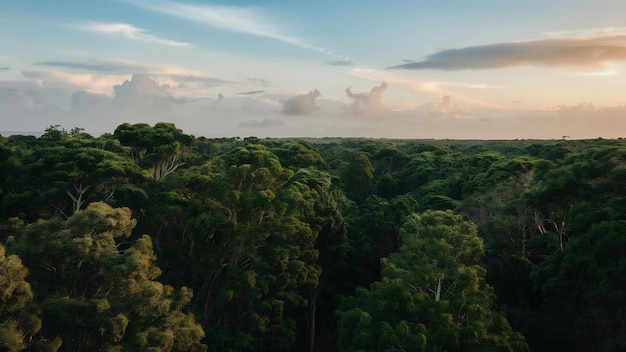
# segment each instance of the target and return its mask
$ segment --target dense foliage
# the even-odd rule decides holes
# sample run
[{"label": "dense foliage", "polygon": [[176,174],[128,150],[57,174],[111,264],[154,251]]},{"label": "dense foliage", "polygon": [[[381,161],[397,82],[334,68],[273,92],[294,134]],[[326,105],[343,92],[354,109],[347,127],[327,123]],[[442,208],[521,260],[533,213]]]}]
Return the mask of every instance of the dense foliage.
[{"label": "dense foliage", "polygon": [[154,125],[125,123],[110,134],[93,137],[76,128],[68,132],[51,125],[41,137],[13,135],[0,140],[0,350],[17,351],[531,351],[620,351],[626,349],[626,280],[626,140],[483,141],[327,139],[294,140],[246,138],[210,139],[188,135],[169,122]]}]

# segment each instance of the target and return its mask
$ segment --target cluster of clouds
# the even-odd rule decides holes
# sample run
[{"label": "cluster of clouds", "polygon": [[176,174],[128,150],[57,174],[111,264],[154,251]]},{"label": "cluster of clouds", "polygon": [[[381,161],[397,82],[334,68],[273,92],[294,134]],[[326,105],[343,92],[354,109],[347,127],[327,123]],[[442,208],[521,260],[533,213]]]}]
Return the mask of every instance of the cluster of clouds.
[{"label": "cluster of clouds", "polygon": [[[64,128],[81,127],[94,134],[109,132],[122,122],[145,122],[153,124],[160,121],[172,121],[185,130],[198,134],[214,136],[240,134],[272,133],[283,136],[328,135],[351,135],[360,131],[368,135],[368,123],[389,118],[401,119],[403,115],[383,103],[383,94],[389,85],[384,82],[374,87],[368,92],[354,92],[348,87],[345,99],[326,98],[320,101],[320,90],[314,89],[305,94],[293,95],[274,95],[265,89],[245,90],[255,86],[263,88],[271,85],[271,81],[252,79],[245,82],[233,82],[216,78],[199,76],[191,77],[184,73],[170,73],[150,67],[134,67],[140,64],[128,62],[100,62],[84,63],[62,62],[41,62],[36,65],[44,68],[21,72],[24,79],[11,81],[7,80],[0,81],[0,116],[11,116],[2,130],[17,131],[40,131],[52,124],[61,124]],[[434,116],[434,111],[453,112],[455,108],[447,105],[430,104],[421,111]],[[100,74],[74,73],[57,70],[61,68],[78,70],[94,66]],[[153,74],[137,73],[130,76],[121,73],[130,68],[141,68],[143,72],[153,70]]]},{"label": "cluster of clouds", "polygon": [[[294,96],[273,95],[262,89],[232,91],[227,94],[217,93],[233,83],[205,77],[191,78],[184,82],[184,74],[174,79],[165,75],[134,74],[130,77],[69,75],[59,71],[35,71],[23,73],[27,80],[0,85],[0,116],[12,116],[5,126],[10,126],[12,120],[19,122],[20,126],[4,130],[39,131],[52,124],[61,123],[64,128],[81,127],[92,133],[110,132],[122,122],[145,122],[153,124],[160,121],[170,121],[189,133],[210,136],[340,136],[408,138],[557,138],[566,135],[572,138],[618,137],[625,128],[626,106],[603,107],[590,104],[562,105],[543,110],[523,111],[518,108],[506,110],[474,110],[455,102],[451,95],[442,95],[440,100],[400,109],[385,103],[384,93],[392,86],[384,81],[365,92],[354,92],[349,88],[345,89],[346,98],[339,100],[324,98],[317,89]],[[199,97],[192,84],[200,82],[212,94]],[[98,87],[110,84],[109,91],[95,92],[84,88],[88,85]]]},{"label": "cluster of clouds", "polygon": [[[407,91],[408,83],[370,78],[369,82],[382,82],[368,91],[354,92],[348,87],[342,100],[335,92],[325,97],[317,88],[303,94],[273,93],[275,86],[269,80],[252,77],[241,83],[171,66],[162,66],[117,59],[90,61],[41,61],[33,64],[34,68],[21,71],[21,80],[0,80],[0,116],[10,116],[7,125],[15,122],[14,128],[28,131],[41,130],[51,124],[62,123],[67,129],[78,125],[94,132],[111,132],[119,123],[171,121],[190,132],[216,136],[269,131],[263,135],[286,136],[311,135],[448,138],[554,138],[565,134],[571,137],[616,136],[625,129],[626,106],[601,107],[590,104],[561,105],[542,110],[525,111],[503,108],[488,110],[470,104],[466,98],[459,105],[444,88],[429,92],[429,99],[437,95],[442,98],[419,105],[393,105],[385,102],[385,92],[401,85]],[[550,33],[542,39],[493,43],[438,51],[421,60],[406,62],[390,69],[429,70],[499,69],[524,66],[572,67],[597,70],[608,68],[613,61],[626,61],[626,28]],[[168,1],[132,0],[136,6],[229,31],[251,34],[334,55],[329,49],[316,47],[271,24],[271,17],[255,8],[185,4]],[[190,43],[156,36],[146,29],[123,23],[88,22],[80,25],[83,30],[166,46],[190,48]],[[352,59],[339,55],[327,64],[337,66],[353,66]],[[0,72],[6,74],[12,69],[3,65]],[[422,87],[413,91],[420,94],[428,90]],[[483,84],[468,88],[486,88]]]}]

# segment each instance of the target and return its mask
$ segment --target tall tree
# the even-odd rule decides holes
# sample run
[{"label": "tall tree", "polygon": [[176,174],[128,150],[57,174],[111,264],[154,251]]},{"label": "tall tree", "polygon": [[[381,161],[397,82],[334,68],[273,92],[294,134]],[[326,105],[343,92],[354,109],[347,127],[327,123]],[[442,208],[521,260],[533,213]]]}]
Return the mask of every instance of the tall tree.
[{"label": "tall tree", "polygon": [[38,332],[41,327],[41,320],[29,305],[33,299],[33,295],[30,284],[26,280],[28,270],[23,266],[19,257],[15,255],[5,256],[5,247],[0,244],[0,349],[11,352],[16,351],[21,351],[30,345],[34,335]]},{"label": "tall tree", "polygon": [[193,137],[185,134],[172,123],[163,122],[159,122],[152,127],[144,123],[133,124],[125,123],[117,127],[113,136],[119,140],[122,145],[130,147],[130,158],[142,167],[150,170],[154,181],[157,181],[177,170],[181,166],[186,163],[183,159],[186,149],[193,141]]},{"label": "tall tree", "polygon": [[302,311],[307,302],[302,290],[317,287],[321,268],[315,264],[319,254],[314,245],[318,230],[305,221],[314,217],[316,192],[303,175],[282,167],[276,155],[262,145],[247,145],[233,150],[212,160],[202,167],[187,169],[162,181],[156,193],[159,199],[149,211],[154,220],[157,247],[163,250],[166,272],[171,262],[177,265],[168,276],[172,282],[185,277],[185,284],[194,288],[197,294],[194,302],[208,333],[212,349],[257,350],[289,350],[295,340],[296,330],[294,310]]},{"label": "tall tree", "polygon": [[183,311],[191,299],[191,291],[185,288],[176,290],[155,280],[161,273],[155,264],[156,258],[153,252],[151,239],[146,235],[130,244],[126,243],[136,222],[127,208],[114,209],[104,203],[91,203],[86,209],[77,212],[66,220],[57,219],[43,220],[27,225],[16,224],[13,230],[11,252],[19,254],[26,266],[30,268],[33,282],[37,282],[37,302],[41,308],[43,324],[40,333],[43,338],[61,339],[63,351],[108,351],[131,350],[189,351],[204,351],[207,347],[200,343],[204,333],[191,314]]},{"label": "tall tree", "polygon": [[383,279],[371,285],[370,289],[358,289],[355,297],[346,300],[342,309],[338,311],[339,350],[365,350],[386,351],[397,350],[414,351],[467,350],[498,351],[526,351],[527,347],[522,336],[512,330],[504,316],[494,310],[495,296],[485,280],[485,270],[477,264],[483,254],[482,241],[477,237],[475,226],[450,212],[430,211],[408,218],[402,229],[401,239],[403,245],[399,251],[381,260]]}]

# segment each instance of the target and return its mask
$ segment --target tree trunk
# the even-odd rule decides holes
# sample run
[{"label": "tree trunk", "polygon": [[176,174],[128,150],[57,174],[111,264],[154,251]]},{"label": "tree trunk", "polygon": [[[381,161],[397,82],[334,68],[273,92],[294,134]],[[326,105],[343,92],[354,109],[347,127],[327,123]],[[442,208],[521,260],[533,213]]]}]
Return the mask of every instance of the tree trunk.
[{"label": "tree trunk", "polygon": [[310,290],[307,311],[307,320],[309,331],[309,351],[313,352],[315,347],[316,325],[316,304],[320,291],[319,286],[317,288]]},{"label": "tree trunk", "polygon": [[439,302],[440,300],[442,284],[442,280],[441,276],[438,280],[435,295],[435,302]]},{"label": "tree trunk", "polygon": [[73,214],[77,213],[80,209],[84,203],[83,196],[85,193],[90,187],[91,186],[87,186],[83,187],[82,184],[76,185],[77,184],[72,184],[73,187],[75,191],[76,195],[73,194],[69,191],[67,191],[67,195],[72,199],[73,205],[72,203],[72,208]]}]

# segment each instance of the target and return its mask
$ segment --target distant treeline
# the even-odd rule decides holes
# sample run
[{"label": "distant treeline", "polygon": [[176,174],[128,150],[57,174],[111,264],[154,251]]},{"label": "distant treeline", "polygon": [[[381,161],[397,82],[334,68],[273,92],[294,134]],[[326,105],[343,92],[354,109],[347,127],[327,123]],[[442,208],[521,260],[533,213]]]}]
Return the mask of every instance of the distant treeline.
[{"label": "distant treeline", "polygon": [[171,123],[127,124],[96,138],[77,128],[67,131],[51,125],[41,136],[12,135],[0,138],[0,351],[588,351],[626,351],[626,140],[550,140],[478,141],[428,140],[204,138],[186,134]]}]

